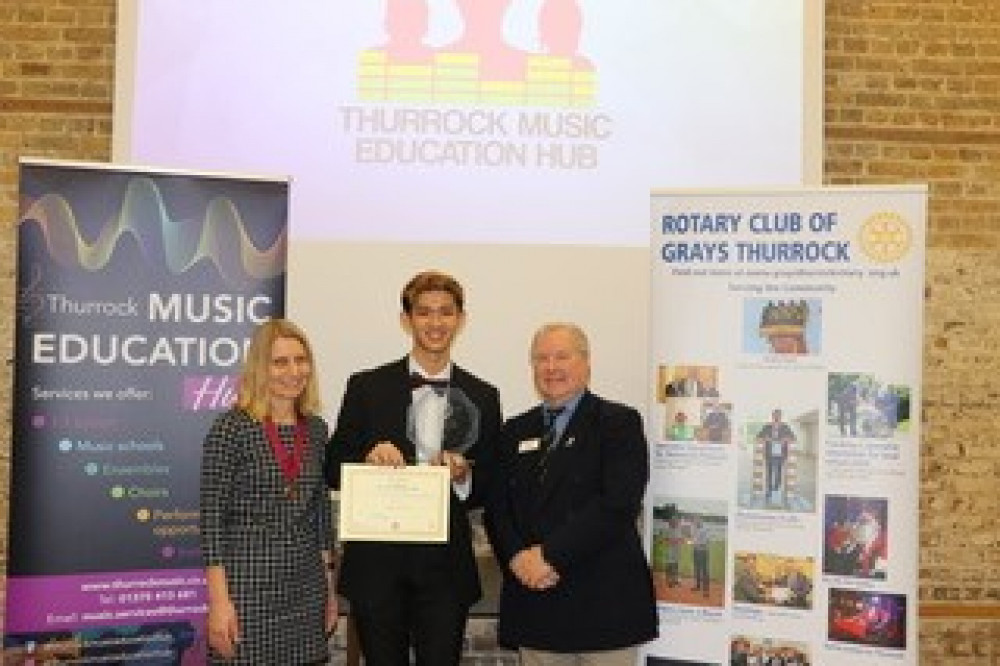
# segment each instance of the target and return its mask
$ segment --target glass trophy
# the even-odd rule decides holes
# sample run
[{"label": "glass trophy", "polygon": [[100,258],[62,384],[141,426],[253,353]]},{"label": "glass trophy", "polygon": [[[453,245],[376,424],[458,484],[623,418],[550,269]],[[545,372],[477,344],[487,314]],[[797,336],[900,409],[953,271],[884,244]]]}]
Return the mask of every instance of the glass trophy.
[{"label": "glass trophy", "polygon": [[421,395],[411,402],[407,412],[407,436],[415,445],[419,462],[430,462],[442,451],[448,451],[465,454],[479,438],[480,416],[478,409],[461,388],[450,386],[444,389],[423,391]]}]

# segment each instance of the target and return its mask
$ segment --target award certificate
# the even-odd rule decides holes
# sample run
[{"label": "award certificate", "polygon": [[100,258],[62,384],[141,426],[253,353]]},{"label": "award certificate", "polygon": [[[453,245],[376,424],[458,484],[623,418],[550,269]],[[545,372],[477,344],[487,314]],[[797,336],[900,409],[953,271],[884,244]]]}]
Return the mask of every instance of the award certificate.
[{"label": "award certificate", "polygon": [[364,464],[343,464],[341,472],[341,486],[339,503],[338,538],[343,541],[428,542],[446,542],[448,538],[450,497],[451,493],[450,472],[448,466],[414,465],[399,468]]}]

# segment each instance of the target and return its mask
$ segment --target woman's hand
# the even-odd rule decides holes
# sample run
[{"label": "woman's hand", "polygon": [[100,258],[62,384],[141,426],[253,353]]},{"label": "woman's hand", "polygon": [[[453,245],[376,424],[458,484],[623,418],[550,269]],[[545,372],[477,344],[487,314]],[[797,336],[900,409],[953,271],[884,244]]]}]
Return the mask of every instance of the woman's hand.
[{"label": "woman's hand", "polygon": [[239,622],[235,608],[231,601],[227,599],[219,602],[209,601],[207,624],[209,645],[213,651],[223,658],[232,660],[236,655],[236,647],[240,640]]},{"label": "woman's hand", "polygon": [[328,636],[332,635],[336,629],[339,621],[339,603],[335,588],[335,583],[330,579],[328,597],[326,608],[326,620],[325,624],[326,630]]}]

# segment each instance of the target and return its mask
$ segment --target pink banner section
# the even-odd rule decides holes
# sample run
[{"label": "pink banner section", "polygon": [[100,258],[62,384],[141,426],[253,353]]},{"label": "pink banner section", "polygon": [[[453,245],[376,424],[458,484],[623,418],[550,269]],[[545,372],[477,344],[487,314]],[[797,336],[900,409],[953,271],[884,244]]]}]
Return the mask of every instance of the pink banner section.
[{"label": "pink banner section", "polygon": [[234,375],[193,375],[183,377],[182,388],[182,409],[189,411],[211,411],[215,412],[229,408],[235,403],[238,386],[238,377]]},{"label": "pink banner section", "polygon": [[207,610],[205,581],[203,569],[176,569],[54,576],[17,576],[7,580],[8,611],[6,619],[6,633],[48,632],[111,625],[155,623],[194,619],[200,624]]}]

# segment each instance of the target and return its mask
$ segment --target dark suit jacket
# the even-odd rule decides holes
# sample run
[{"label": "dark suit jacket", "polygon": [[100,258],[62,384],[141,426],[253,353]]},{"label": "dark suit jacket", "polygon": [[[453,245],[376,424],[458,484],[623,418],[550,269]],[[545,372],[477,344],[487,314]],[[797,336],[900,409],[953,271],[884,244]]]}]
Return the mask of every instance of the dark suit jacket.
[{"label": "dark suit jacket", "polygon": [[[542,454],[521,443],[539,438],[543,426],[540,406],[508,421],[501,432],[496,479],[487,510],[487,529],[504,574],[497,635],[503,646],[569,652],[615,649],[639,644],[657,636],[657,620],[651,574],[638,534],[637,521],[649,474],[647,445],[638,411],[587,393],[582,397],[556,448],[550,451],[544,479],[537,469]],[[553,589],[539,593],[522,586],[509,569],[509,561],[519,550],[541,542],[544,556],[562,577]]]},{"label": "dark suit jacket", "polygon": [[[408,566],[446,567],[461,598],[472,604],[482,595],[473,551],[467,510],[482,503],[489,480],[496,439],[502,419],[497,389],[453,364],[450,385],[462,391],[480,410],[479,438],[464,456],[474,462],[472,493],[464,503],[452,492],[450,511],[449,540],[447,544],[390,544],[370,542],[345,543],[338,590],[349,599],[365,596],[371,599],[390,593],[393,572]],[[384,440],[393,442],[409,462],[416,459],[415,444],[407,438],[406,415],[412,400],[407,359],[403,358],[376,368],[356,373],[349,378],[335,429],[330,440],[326,473],[328,484],[334,488],[339,487],[339,467],[341,462],[362,462],[375,443]]]},{"label": "dark suit jacket", "polygon": [[[771,421],[762,427],[756,438],[763,443],[765,458],[769,460],[774,459],[786,459],[788,455],[789,443],[795,439],[794,434],[789,425],[783,422],[776,425]],[[771,448],[771,443],[775,440],[779,440],[780,446],[780,453],[776,455]]]}]

